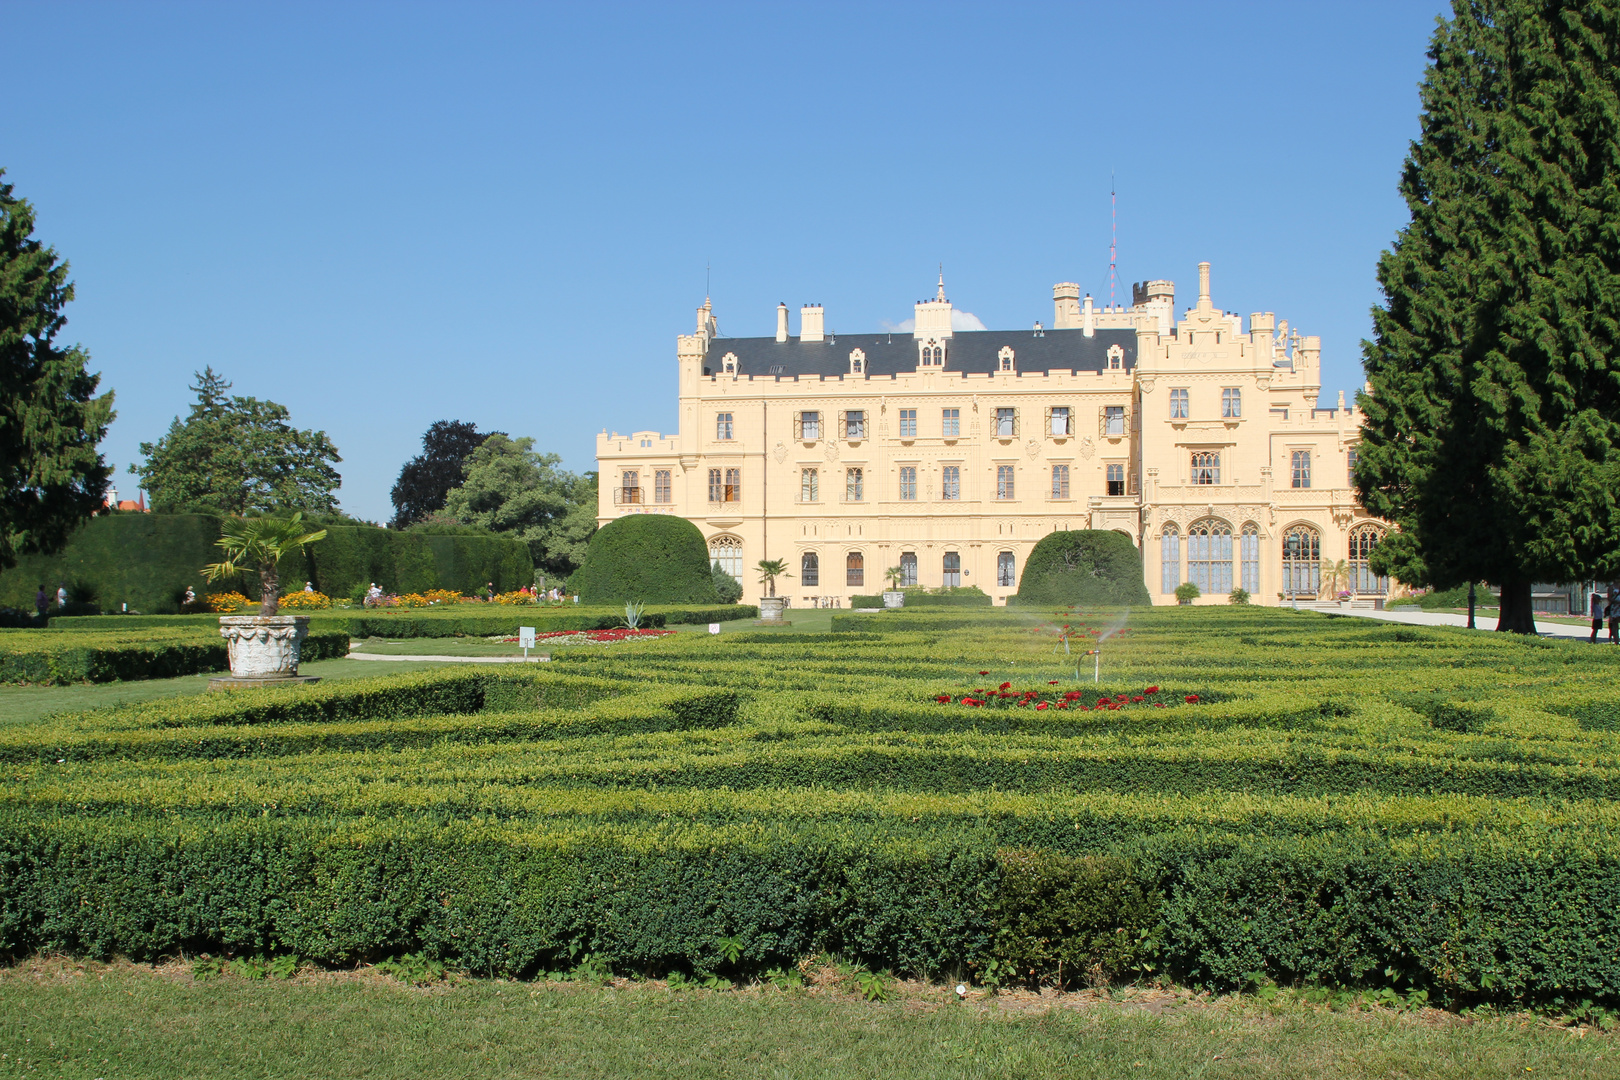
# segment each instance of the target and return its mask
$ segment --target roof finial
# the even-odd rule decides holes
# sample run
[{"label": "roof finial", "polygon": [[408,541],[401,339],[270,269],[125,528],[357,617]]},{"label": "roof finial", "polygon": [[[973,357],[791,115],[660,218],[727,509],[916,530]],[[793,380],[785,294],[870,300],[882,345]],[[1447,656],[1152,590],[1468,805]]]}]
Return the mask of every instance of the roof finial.
[{"label": "roof finial", "polygon": [[936,300],[943,301],[946,299],[945,295],[943,277],[943,265],[941,261],[939,265],[939,272],[938,287],[936,296]]}]

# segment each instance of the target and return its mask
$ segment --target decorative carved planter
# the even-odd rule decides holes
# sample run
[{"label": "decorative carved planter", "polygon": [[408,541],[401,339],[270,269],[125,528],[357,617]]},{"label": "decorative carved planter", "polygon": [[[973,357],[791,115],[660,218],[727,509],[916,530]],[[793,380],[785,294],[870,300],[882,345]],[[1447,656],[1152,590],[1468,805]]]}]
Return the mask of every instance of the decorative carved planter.
[{"label": "decorative carved planter", "polygon": [[904,594],[902,591],[890,590],[882,593],[885,608],[903,608],[904,604]]},{"label": "decorative carved planter", "polygon": [[787,604],[787,597],[761,597],[758,602],[760,622],[782,622]]},{"label": "decorative carved planter", "polygon": [[221,634],[227,641],[231,672],[230,680],[214,679],[210,685],[267,685],[280,681],[290,683],[319,681],[314,677],[299,677],[298,670],[301,643],[307,634],[310,620],[307,616],[224,616],[220,617]]}]

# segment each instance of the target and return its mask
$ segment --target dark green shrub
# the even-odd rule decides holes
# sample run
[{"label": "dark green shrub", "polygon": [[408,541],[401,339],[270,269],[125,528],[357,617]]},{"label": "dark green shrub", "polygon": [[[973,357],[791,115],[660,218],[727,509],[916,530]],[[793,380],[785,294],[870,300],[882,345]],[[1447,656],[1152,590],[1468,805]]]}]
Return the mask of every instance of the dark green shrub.
[{"label": "dark green shrub", "polygon": [[1150,601],[1144,579],[1140,554],[1127,536],[1116,532],[1100,530],[1055,531],[1042,539],[1030,553],[1020,579],[1019,602],[1026,604],[1148,605]]},{"label": "dark green shrub", "polygon": [[850,597],[850,608],[881,608],[885,605],[882,595],[855,595]]},{"label": "dark green shrub", "polygon": [[997,852],[1001,875],[995,921],[998,926],[991,955],[1008,977],[1033,986],[1046,982],[1062,987],[1081,985],[1099,986],[1136,973],[1150,955],[1149,931],[1157,923],[1157,903],[1139,879],[1134,866],[1126,859],[1103,856],[1072,856],[1049,850],[1015,849]]},{"label": "dark green shrub", "polygon": [[631,515],[609,523],[592,536],[582,566],[569,578],[569,585],[585,603],[596,604],[632,601],[651,603],[718,603],[707,547],[700,530],[687,520],[667,515]]},{"label": "dark green shrub", "polygon": [[990,607],[993,603],[992,598],[976,586],[936,588],[934,589],[905,589],[905,607]]},{"label": "dark green shrub", "polygon": [[743,594],[743,588],[740,582],[724,571],[717,561],[712,564],[711,575],[717,595],[721,603],[733,604],[739,602]]}]

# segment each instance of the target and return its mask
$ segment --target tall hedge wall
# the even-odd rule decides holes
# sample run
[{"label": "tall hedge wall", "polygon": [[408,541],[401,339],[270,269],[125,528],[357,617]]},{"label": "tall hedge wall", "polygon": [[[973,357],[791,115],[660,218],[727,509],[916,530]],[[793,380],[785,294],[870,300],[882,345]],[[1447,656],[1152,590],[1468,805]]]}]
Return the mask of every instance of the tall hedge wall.
[{"label": "tall hedge wall", "polygon": [[718,604],[706,543],[700,530],[685,518],[650,514],[626,516],[604,526],[591,538],[583,565],[569,578],[569,587],[586,603],[634,602]]},{"label": "tall hedge wall", "polygon": [[[43,581],[53,593],[60,580],[89,591],[101,609],[116,612],[124,606],[145,613],[175,613],[188,585],[200,594],[231,586],[206,584],[198,570],[219,557],[220,520],[210,515],[117,513],[98,516],[81,527],[57,556],[25,556],[16,567],[0,573],[0,605],[32,610],[36,588]],[[281,574],[285,588],[296,589],[307,579],[328,595],[347,596],[375,581],[389,591],[406,592],[442,587],[471,593],[492,581],[500,592],[530,584],[534,566],[526,544],[502,536],[429,535],[358,525],[327,527],[327,538],[283,560]],[[256,596],[255,576],[235,586]]]},{"label": "tall hedge wall", "polygon": [[1027,559],[1020,579],[1018,602],[1022,604],[1067,604],[1146,605],[1150,603],[1140,554],[1129,538],[1120,533],[1103,530],[1054,531],[1039,541]]}]

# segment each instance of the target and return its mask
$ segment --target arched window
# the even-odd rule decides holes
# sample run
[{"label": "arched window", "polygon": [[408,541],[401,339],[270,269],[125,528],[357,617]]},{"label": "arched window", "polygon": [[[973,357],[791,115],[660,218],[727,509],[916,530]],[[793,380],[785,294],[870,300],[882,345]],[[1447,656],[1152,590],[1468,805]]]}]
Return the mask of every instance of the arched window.
[{"label": "arched window", "polygon": [[1014,552],[1004,551],[998,554],[997,567],[997,587],[1016,587],[1015,559]]},{"label": "arched window", "polygon": [[918,561],[915,552],[902,552],[900,558],[901,579],[900,583],[901,587],[915,587],[918,583]]},{"label": "arched window", "polygon": [[1228,595],[1233,589],[1233,556],[1231,527],[1226,522],[1214,519],[1207,519],[1190,526],[1188,536],[1188,578],[1205,595]]},{"label": "arched window", "polygon": [[1241,587],[1252,594],[1260,590],[1259,560],[1259,528],[1254,522],[1243,525],[1240,541]]},{"label": "arched window", "polygon": [[943,555],[943,586],[948,587],[957,587],[961,585],[961,565],[960,554],[956,552],[948,552]]},{"label": "arched window", "polygon": [[1173,593],[1180,583],[1180,536],[1174,524],[1166,524],[1161,535],[1161,593]]},{"label": "arched window", "polygon": [[819,560],[816,552],[804,552],[801,558],[801,582],[804,586],[815,587],[819,585]]},{"label": "arched window", "polygon": [[1363,524],[1351,530],[1349,541],[1350,590],[1358,594],[1371,595],[1385,595],[1388,591],[1388,579],[1373,572],[1368,561],[1373,549],[1384,536],[1384,530],[1373,524]]},{"label": "arched window", "polygon": [[1191,455],[1191,471],[1190,482],[1194,485],[1220,485],[1220,452],[1196,452]]},{"label": "arched window", "polygon": [[742,543],[738,538],[730,536],[717,536],[710,540],[710,555],[711,563],[718,563],[722,570],[740,582],[742,581]]},{"label": "arched window", "polygon": [[1283,593],[1290,597],[1316,597],[1320,590],[1320,535],[1314,528],[1304,525],[1298,525],[1288,529],[1283,538],[1282,566],[1283,574]]},{"label": "arched window", "polygon": [[864,561],[862,551],[852,551],[846,555],[846,586],[860,587],[864,585]]}]

